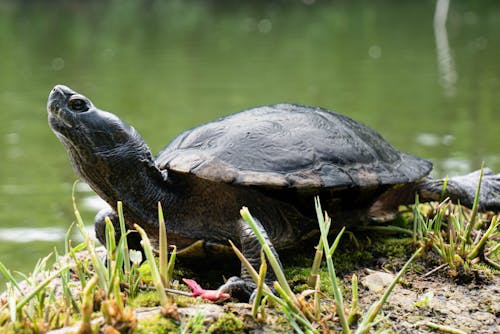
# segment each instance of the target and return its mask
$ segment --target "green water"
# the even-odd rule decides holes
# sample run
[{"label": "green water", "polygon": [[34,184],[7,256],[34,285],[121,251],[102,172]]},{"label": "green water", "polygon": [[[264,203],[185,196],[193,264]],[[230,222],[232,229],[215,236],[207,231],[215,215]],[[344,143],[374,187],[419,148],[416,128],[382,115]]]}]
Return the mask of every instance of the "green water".
[{"label": "green water", "polygon": [[[65,84],[90,97],[97,106],[115,113],[137,128],[156,153],[180,131],[217,117],[254,106],[287,101],[324,107],[342,112],[373,127],[399,149],[433,160],[436,176],[455,175],[477,169],[483,161],[500,172],[499,128],[500,120],[500,2],[451,1],[446,30],[435,31],[433,27],[435,1],[319,1],[308,6],[300,2],[255,2],[252,6],[215,1],[175,1],[165,4],[159,1],[55,2],[44,6],[29,2],[0,1],[0,261],[13,270],[30,271],[38,257],[45,255],[56,246],[61,250],[63,234],[72,221],[71,188],[76,178],[64,150],[47,125],[45,105],[48,92],[57,83]],[[92,193],[80,189],[77,199],[86,221],[91,224],[94,214]]]}]

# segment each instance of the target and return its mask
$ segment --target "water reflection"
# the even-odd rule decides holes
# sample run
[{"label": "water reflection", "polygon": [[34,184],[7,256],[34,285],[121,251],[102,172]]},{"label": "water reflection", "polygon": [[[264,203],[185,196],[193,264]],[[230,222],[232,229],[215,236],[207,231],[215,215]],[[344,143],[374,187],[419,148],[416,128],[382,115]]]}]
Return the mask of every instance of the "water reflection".
[{"label": "water reflection", "polygon": [[96,212],[100,211],[102,209],[109,208],[109,205],[97,195],[87,195],[81,199],[81,204],[84,208],[88,210],[92,210]]},{"label": "water reflection", "polygon": [[63,241],[67,229],[60,227],[40,227],[36,228],[22,227],[15,227],[13,228],[0,228],[0,240],[5,242],[16,243],[46,242]]},{"label": "water reflection", "polygon": [[456,83],[458,79],[458,75],[455,68],[455,64],[449,44],[446,24],[450,0],[437,0],[434,18],[434,30],[438,64],[440,83],[446,96],[452,97],[456,95]]},{"label": "water reflection", "polygon": [[[57,242],[64,241],[68,229],[64,227],[13,227],[11,228],[0,228],[0,241],[13,244],[19,243],[48,242]],[[83,241],[83,237],[78,233],[72,233],[70,239],[74,242],[78,243]],[[86,225],[85,229],[87,233],[91,238],[95,238],[95,233],[93,225]]]},{"label": "water reflection", "polygon": [[471,165],[470,161],[467,160],[462,158],[456,157],[449,157],[447,158],[441,159],[437,162],[439,163],[441,168],[445,170],[450,171],[451,176],[456,175],[465,174],[469,172],[474,169]]},{"label": "water reflection", "polygon": [[418,143],[427,146],[434,146],[443,145],[448,146],[452,144],[455,139],[455,137],[451,135],[445,135],[441,136],[436,134],[426,133],[422,133],[418,135],[417,134],[416,140]]}]

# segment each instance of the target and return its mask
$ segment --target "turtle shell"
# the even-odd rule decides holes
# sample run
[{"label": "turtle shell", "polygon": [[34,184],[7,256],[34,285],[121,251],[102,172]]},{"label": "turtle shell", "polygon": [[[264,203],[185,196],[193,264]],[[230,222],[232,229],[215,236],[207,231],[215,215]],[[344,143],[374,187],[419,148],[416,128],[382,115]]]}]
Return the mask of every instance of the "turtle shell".
[{"label": "turtle shell", "polygon": [[383,139],[380,134],[363,124],[341,114],[318,108],[289,104],[277,104],[277,105],[258,107],[227,116],[186,131],[177,136],[157,157],[157,164],[162,169],[172,170],[181,173],[191,173],[201,178],[216,181],[248,186],[259,186],[277,188],[323,188],[370,187],[408,183],[416,181],[429,173],[432,167],[430,162],[399,151]]}]

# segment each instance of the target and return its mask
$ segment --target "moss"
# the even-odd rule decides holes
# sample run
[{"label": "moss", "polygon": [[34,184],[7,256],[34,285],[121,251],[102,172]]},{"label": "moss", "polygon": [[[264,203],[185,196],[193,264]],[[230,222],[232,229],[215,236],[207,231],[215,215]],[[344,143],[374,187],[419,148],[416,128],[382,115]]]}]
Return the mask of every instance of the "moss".
[{"label": "moss", "polygon": [[138,307],[152,307],[160,305],[159,294],[155,291],[149,291],[147,292],[139,293],[136,297],[130,300],[129,301],[129,305],[135,308]]},{"label": "moss", "polygon": [[[152,285],[153,283],[152,284],[151,268],[148,261],[147,260],[143,262],[138,269],[139,274],[140,272],[141,278],[146,285]],[[155,261],[159,261],[158,259]]]},{"label": "moss", "polygon": [[[136,297],[129,299],[127,304],[134,308],[141,307],[150,307],[159,306],[160,304],[159,296],[156,290],[147,291],[138,293]],[[169,294],[173,299],[173,300],[179,307],[183,307],[193,305],[193,303],[206,302],[200,299],[196,299],[196,300],[191,297],[183,296],[184,295]],[[175,290],[186,291],[188,290],[186,286],[175,283],[170,287]]]},{"label": "moss", "polygon": [[361,266],[364,266],[372,262],[373,258],[373,255],[369,250],[356,249],[343,252],[336,252],[333,257],[333,261],[337,275],[347,274],[357,269]]},{"label": "moss", "polygon": [[[499,242],[497,238],[490,237],[490,238],[487,242],[486,249],[489,250],[490,250],[497,246],[500,241]],[[500,252],[497,248],[497,251],[489,254],[490,259],[498,263],[499,261],[500,263]]]},{"label": "moss", "polygon": [[[287,277],[287,280],[290,285],[291,286],[297,288],[302,285],[307,283],[307,280],[310,272],[310,268],[306,267],[293,266],[293,267],[286,268],[284,269],[285,277]],[[303,289],[298,289],[300,290],[296,290],[299,292],[303,291]]]},{"label": "moss", "polygon": [[173,320],[165,318],[159,315],[139,321],[138,325],[133,334],[153,334],[174,333],[179,333],[179,328]]},{"label": "moss", "polygon": [[[290,278],[287,280],[295,293],[300,293],[307,289],[311,289],[307,283],[310,271],[310,268],[293,267],[287,269],[285,275]],[[331,283],[328,271],[326,267],[322,266],[319,271],[321,286],[321,291],[325,293],[326,295],[333,296],[333,287]],[[337,283],[344,294],[345,288],[341,279],[337,276]]]},{"label": "moss", "polygon": [[498,270],[495,269],[484,263],[476,263],[471,266],[471,269],[477,271],[477,276],[483,275],[482,276],[486,279],[493,280],[495,276],[496,275],[500,274]]},{"label": "moss", "polygon": [[208,333],[215,333],[213,334],[222,333],[243,333],[243,322],[239,319],[232,313],[226,313],[220,317],[216,322],[209,327]]},{"label": "moss", "polygon": [[[385,237],[387,238],[378,237],[370,247],[369,250],[373,255],[376,260],[376,265],[380,265],[389,270],[398,271],[401,267],[415,251],[417,247],[416,243],[410,238]],[[418,271],[422,269],[416,263],[412,263],[412,268]]]},{"label": "moss", "polygon": [[201,334],[206,333],[205,323],[206,321],[206,317],[199,313],[194,316],[190,316],[186,317],[182,320],[180,328],[182,333],[184,333]]},{"label": "moss", "polygon": [[377,240],[372,247],[374,252],[380,256],[384,256],[390,259],[396,258],[405,260],[407,258],[415,251],[416,247],[414,241],[410,238],[397,238],[391,237]]},{"label": "moss", "polygon": [[[365,266],[373,261],[373,255],[369,250],[351,249],[353,247],[344,247],[342,250],[339,245],[339,249],[335,252],[333,260],[339,286],[340,286],[343,291],[343,286],[341,278],[345,275],[357,270],[362,266]],[[308,260],[308,265],[303,265],[297,264],[291,267],[285,267],[285,276],[288,277],[288,281],[294,292],[299,293],[310,288],[307,283],[310,272],[310,267],[312,263],[312,260]],[[321,291],[325,292],[328,295],[333,296],[333,291],[332,286],[326,265],[324,262],[319,272],[321,283]]]},{"label": "moss", "polygon": [[420,261],[418,262],[411,263],[409,267],[408,266],[408,270],[416,273],[421,275],[426,273],[429,271],[428,266],[425,262]]},{"label": "moss", "polygon": [[189,297],[180,295],[173,295],[173,299],[175,303],[179,307],[186,307],[194,305],[200,303],[210,303],[207,301],[203,300],[200,298],[193,299],[193,297]]}]

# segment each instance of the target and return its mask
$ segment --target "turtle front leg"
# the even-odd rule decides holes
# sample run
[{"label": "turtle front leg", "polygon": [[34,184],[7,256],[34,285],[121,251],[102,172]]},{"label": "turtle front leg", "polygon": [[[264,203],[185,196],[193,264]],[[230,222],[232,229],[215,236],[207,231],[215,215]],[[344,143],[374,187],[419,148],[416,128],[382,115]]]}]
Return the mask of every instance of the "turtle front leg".
[{"label": "turtle front leg", "polygon": [[[256,285],[246,268],[242,264],[240,277],[236,276],[230,277],[219,289],[220,292],[229,293],[231,296],[240,300],[252,300],[255,293]],[[246,258],[255,270],[258,272],[261,264],[261,250],[262,248],[255,234],[247,224],[241,218],[239,222],[240,230],[240,243],[241,251]],[[274,272],[268,269],[265,282],[273,291],[273,283],[276,279]],[[261,224],[256,220],[258,226],[265,238],[276,258],[278,258],[277,253],[272,245],[268,236]]]},{"label": "turtle front leg", "polygon": [[[115,211],[109,208],[99,211],[95,217],[94,221],[94,225],[96,237],[102,245],[104,245],[107,249],[106,238],[106,227],[105,218],[109,217],[113,225],[115,232],[115,239],[117,244],[121,237],[121,233],[118,215],[117,215]],[[131,249],[140,251],[143,255],[143,259],[145,259],[142,247],[140,243],[141,239],[140,234],[134,231],[127,234],[127,238],[128,248]]]},{"label": "turtle front leg", "polygon": [[[479,180],[480,170],[461,176],[453,177],[449,178],[445,191],[445,197],[449,197],[454,202],[460,201],[461,204],[471,208],[473,205]],[[483,171],[483,175],[479,197],[479,209],[482,211],[500,211],[500,174],[495,175],[491,169],[485,168]],[[434,180],[428,178],[418,185],[418,193],[422,199],[431,200],[438,200],[441,195],[444,183],[443,179]]]}]

